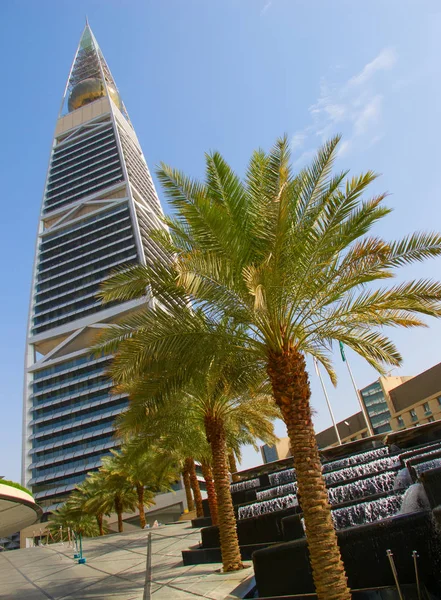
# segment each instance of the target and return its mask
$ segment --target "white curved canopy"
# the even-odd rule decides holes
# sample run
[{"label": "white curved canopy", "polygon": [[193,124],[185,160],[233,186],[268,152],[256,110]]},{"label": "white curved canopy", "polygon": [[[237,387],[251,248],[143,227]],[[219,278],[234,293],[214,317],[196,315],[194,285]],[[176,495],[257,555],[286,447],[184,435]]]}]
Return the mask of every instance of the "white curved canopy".
[{"label": "white curved canopy", "polygon": [[31,495],[19,489],[0,483],[0,537],[4,537],[12,534],[36,522],[42,516],[42,510],[35,502]]}]

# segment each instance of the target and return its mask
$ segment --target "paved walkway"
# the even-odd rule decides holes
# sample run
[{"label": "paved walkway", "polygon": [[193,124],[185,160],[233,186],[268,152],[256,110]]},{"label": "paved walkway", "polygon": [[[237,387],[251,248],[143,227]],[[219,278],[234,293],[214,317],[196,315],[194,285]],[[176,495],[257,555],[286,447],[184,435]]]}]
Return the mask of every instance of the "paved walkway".
[{"label": "paved walkway", "polygon": [[184,522],[154,529],[123,534],[108,535],[101,538],[85,539],[82,549],[88,563],[80,566],[73,558],[73,550],[66,545],[59,544],[0,553],[0,600],[150,600],[145,594],[147,542],[148,532],[152,532],[152,572],[150,588],[152,600],[189,600],[197,598],[207,598],[213,600],[241,597],[233,592],[241,583],[252,575],[251,568],[229,574],[220,574],[220,564],[201,565],[184,567],[182,563],[181,550],[200,542],[199,529],[191,529],[188,523]]}]

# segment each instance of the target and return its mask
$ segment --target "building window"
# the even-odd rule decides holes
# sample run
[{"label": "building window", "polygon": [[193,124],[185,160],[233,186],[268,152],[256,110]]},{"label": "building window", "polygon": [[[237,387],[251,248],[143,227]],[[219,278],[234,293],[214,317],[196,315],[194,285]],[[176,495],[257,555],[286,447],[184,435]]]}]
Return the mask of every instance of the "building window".
[{"label": "building window", "polygon": [[441,396],[440,396],[438,397],[437,398],[438,403],[441,407]]},{"label": "building window", "polygon": [[400,416],[398,416],[397,419],[398,427],[400,427],[400,428],[405,426],[403,418]]},{"label": "building window", "polygon": [[431,412],[432,412],[428,403],[429,402],[425,402],[423,405],[424,411],[426,415],[431,414]]},{"label": "building window", "polygon": [[412,409],[408,412],[410,412],[411,420],[414,422],[418,420],[418,418],[414,409]]},{"label": "building window", "polygon": [[428,418],[428,422],[434,422],[435,420],[433,416],[431,416]]}]

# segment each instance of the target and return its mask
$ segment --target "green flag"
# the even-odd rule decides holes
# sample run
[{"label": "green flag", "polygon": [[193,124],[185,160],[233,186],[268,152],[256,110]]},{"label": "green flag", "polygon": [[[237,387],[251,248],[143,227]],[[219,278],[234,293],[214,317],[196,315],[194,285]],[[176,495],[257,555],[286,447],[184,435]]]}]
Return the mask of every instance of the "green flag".
[{"label": "green flag", "polygon": [[343,343],[340,340],[339,344],[341,355],[343,362],[346,362],[346,359],[344,349]]}]

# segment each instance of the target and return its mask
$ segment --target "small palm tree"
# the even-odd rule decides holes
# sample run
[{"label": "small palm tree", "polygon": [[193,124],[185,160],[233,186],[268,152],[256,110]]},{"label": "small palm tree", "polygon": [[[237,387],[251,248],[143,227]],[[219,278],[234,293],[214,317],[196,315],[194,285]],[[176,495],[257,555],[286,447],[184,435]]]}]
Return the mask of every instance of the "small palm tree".
[{"label": "small palm tree", "polygon": [[[385,193],[364,201],[363,194],[376,176],[372,171],[349,179],[346,172],[331,174],[339,140],[338,136],[322,147],[312,165],[295,174],[291,171],[289,142],[280,138],[268,155],[259,149],[251,158],[245,180],[241,181],[217,152],[206,156],[207,167],[205,183],[196,182],[164,165],[157,174],[177,216],[166,220],[170,232],[156,235],[173,258],[168,264],[141,266],[113,277],[104,289],[104,297],[114,300],[125,296],[127,289],[150,290],[157,300],[155,309],[137,316],[109,334],[108,342],[130,338],[135,326],[139,332],[119,355],[114,375],[139,371],[140,365],[164,359],[163,368],[181,361],[189,371],[197,370],[201,347],[221,347],[218,323],[225,320],[236,325],[223,331],[223,343],[235,355],[248,351],[249,361],[266,369],[276,403],[287,426],[298,483],[315,586],[320,600],[349,600],[350,595],[333,525],[312,422],[306,356],[314,357],[324,366],[334,383],[336,378],[331,359],[332,344],[341,341],[381,372],[402,362],[399,352],[384,331],[385,327],[416,327],[424,324],[418,315],[441,316],[441,286],[437,281],[420,280],[385,286],[380,283],[391,278],[399,267],[441,255],[441,235],[418,233],[392,243],[368,234],[372,227],[391,211],[383,204]],[[182,366],[173,379],[186,378]]]},{"label": "small palm tree", "polygon": [[157,450],[154,446],[150,446],[141,445],[134,439],[122,445],[121,452],[112,452],[113,458],[111,465],[114,474],[123,477],[135,488],[137,496],[137,504],[140,520],[140,527],[144,528],[146,524],[145,513],[145,508],[154,504],[154,498],[155,494],[171,490],[171,485],[176,481],[177,475],[177,469],[170,464],[165,467],[159,463]]},{"label": "small palm tree", "polygon": [[137,495],[133,485],[128,480],[126,477],[119,474],[118,466],[115,462],[112,456],[105,456],[102,461],[102,465],[98,472],[89,474],[88,479],[95,490],[95,494],[91,498],[86,501],[85,506],[86,511],[94,511],[104,514],[109,514],[116,511],[118,519],[118,531],[123,533],[123,525],[122,514],[125,512],[134,512],[138,501]]},{"label": "small palm tree", "polygon": [[67,532],[68,528],[76,533],[86,537],[94,537],[100,535],[100,531],[95,518],[91,515],[78,510],[77,506],[70,503],[69,499],[66,503],[61,506],[51,514],[50,521],[48,525],[48,529],[55,540],[62,530],[62,539],[66,540],[68,536]]},{"label": "small palm tree", "polygon": [[67,504],[69,508],[72,512],[76,512],[79,516],[86,515],[95,517],[97,524],[100,536],[104,535],[108,530],[107,525],[104,520],[104,514],[101,510],[101,508],[89,504],[91,499],[93,498],[96,491],[89,477],[87,477],[82,484],[77,487],[70,495]]},{"label": "small palm tree", "polygon": [[[234,414],[250,403],[254,397],[261,397],[265,392],[250,393],[251,386],[258,388],[264,374],[260,365],[250,364],[245,355],[241,357],[236,352],[233,361],[228,347],[214,343],[216,348],[207,349],[199,345],[199,354],[193,369],[183,368],[182,358],[171,355],[162,357],[158,363],[147,347],[148,359],[136,376],[131,361],[126,369],[122,368],[120,361],[133,342],[139,332],[131,329],[132,336],[126,341],[115,340],[115,334],[120,338],[122,324],[108,330],[103,334],[102,349],[106,350],[119,348],[110,370],[111,377],[119,384],[117,391],[136,386],[136,397],[141,398],[143,403],[154,407],[159,411],[160,407],[185,403],[188,418],[197,422],[202,426],[211,451],[211,459],[218,510],[218,520],[223,566],[225,572],[243,568],[236,529],[236,524],[231,495],[226,442],[228,423]],[[221,341],[224,330],[232,325],[228,323],[219,323],[218,328]],[[194,319],[194,311],[184,308],[190,319]],[[170,444],[176,443],[170,438]],[[207,355],[212,357],[207,362]],[[132,403],[135,396],[132,392]],[[193,432],[196,428],[188,430]]]},{"label": "small palm tree", "polygon": [[185,488],[188,511],[193,511],[196,503],[197,516],[203,516],[202,498],[199,483],[197,478],[194,457],[200,461],[200,456],[208,452],[208,447],[201,429],[194,431],[194,422],[189,423],[188,416],[183,409],[183,402],[161,404],[160,410],[155,407],[148,407],[142,391],[138,391],[132,380],[128,385],[120,385],[118,391],[130,394],[130,407],[117,418],[117,426],[118,434],[139,453],[153,451],[156,457],[155,468],[163,476],[167,473],[174,473],[174,479],[171,483],[175,482],[177,478],[177,471],[181,472]]}]

